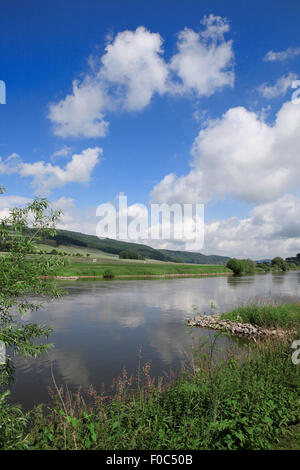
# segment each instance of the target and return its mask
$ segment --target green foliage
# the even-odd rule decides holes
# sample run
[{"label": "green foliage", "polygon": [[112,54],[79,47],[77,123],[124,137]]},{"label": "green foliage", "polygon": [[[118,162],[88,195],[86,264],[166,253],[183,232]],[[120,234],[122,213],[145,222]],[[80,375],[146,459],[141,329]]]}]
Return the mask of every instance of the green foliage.
[{"label": "green foliage", "polygon": [[281,435],[279,437],[279,441],[275,446],[275,450],[300,450],[300,421],[298,424],[292,425],[282,431]]},{"label": "green foliage", "polygon": [[113,279],[115,277],[113,272],[109,269],[106,269],[103,273],[103,278],[106,279]]},{"label": "green foliage", "polygon": [[[35,357],[48,350],[51,345],[39,342],[42,338],[48,339],[51,329],[43,325],[28,323],[24,324],[20,319],[24,314],[38,309],[39,305],[31,300],[31,295],[48,296],[57,296],[61,294],[53,283],[46,281],[42,277],[50,274],[62,264],[57,257],[49,257],[36,254],[32,256],[36,251],[36,243],[44,233],[51,235],[54,231],[54,226],[61,212],[50,211],[48,200],[37,198],[25,207],[20,207],[12,209],[9,216],[1,220],[0,229],[0,241],[9,244],[9,252],[0,257],[0,340],[15,354],[20,354],[25,357],[29,356]],[[7,357],[7,363],[0,366],[0,384],[8,383],[12,376],[12,369],[11,357]],[[29,236],[28,232],[29,223],[32,228]]]},{"label": "green foliage", "polygon": [[285,260],[289,263],[293,263],[297,265],[298,267],[300,264],[300,253],[299,253],[294,257],[285,258],[287,259]]},{"label": "green foliage", "polygon": [[235,259],[237,258],[233,258],[229,260],[226,265],[227,268],[232,270],[234,274],[238,275],[242,274],[242,265],[240,261],[241,260]]},{"label": "green foliage", "polygon": [[210,265],[208,264],[217,265],[225,265],[230,258],[226,256],[212,255],[204,255],[204,254],[185,251],[181,251],[161,249],[159,251],[170,259],[170,260],[175,261],[176,259],[180,259],[182,263],[203,264]]},{"label": "green foliage", "polygon": [[276,257],[272,259],[271,264],[274,267],[283,271],[287,271],[289,269],[289,265],[283,258],[279,257]]},{"label": "green foliage", "polygon": [[0,450],[11,450],[26,449],[26,433],[25,433],[28,422],[27,416],[18,405],[12,405],[7,402],[9,394],[9,390],[0,395]]},{"label": "green foliage", "polygon": [[[265,261],[255,264],[251,259],[240,260],[233,258],[228,261],[226,267],[232,270],[236,275],[247,274],[260,273],[272,271],[287,271],[291,269],[297,269],[298,264],[291,261],[295,258],[289,258],[285,261],[280,257],[276,257],[270,262]],[[300,263],[300,257],[299,260]]]},{"label": "green foliage", "polygon": [[255,264],[252,260],[248,259],[243,260],[239,260],[235,258],[232,258],[227,262],[226,267],[232,270],[234,274],[238,275],[245,274],[251,274],[255,273]]},{"label": "green foliage", "polygon": [[263,263],[257,263],[256,267],[256,271],[257,270],[264,272],[269,272],[271,269],[270,263],[266,262],[261,262]]},{"label": "green foliage", "polygon": [[134,259],[143,260],[144,258],[144,256],[143,256],[137,252],[133,251],[121,251],[119,255],[119,258],[122,259]]}]

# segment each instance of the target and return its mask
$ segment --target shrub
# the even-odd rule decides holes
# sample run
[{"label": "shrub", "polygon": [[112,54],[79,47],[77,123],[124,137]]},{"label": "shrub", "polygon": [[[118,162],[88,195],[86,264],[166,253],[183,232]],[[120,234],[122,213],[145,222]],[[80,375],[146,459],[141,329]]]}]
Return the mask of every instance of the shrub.
[{"label": "shrub", "polygon": [[137,252],[131,251],[121,251],[119,255],[119,258],[122,259],[134,259],[143,260],[144,258],[144,256],[143,256]]},{"label": "shrub", "polygon": [[255,263],[250,259],[245,259],[239,260],[235,258],[231,258],[227,263],[226,267],[232,270],[236,275],[245,274],[251,274],[255,273],[256,267]]},{"label": "shrub", "polygon": [[106,270],[105,270],[103,274],[103,278],[107,279],[111,279],[115,277],[114,273],[109,269],[108,269]]}]

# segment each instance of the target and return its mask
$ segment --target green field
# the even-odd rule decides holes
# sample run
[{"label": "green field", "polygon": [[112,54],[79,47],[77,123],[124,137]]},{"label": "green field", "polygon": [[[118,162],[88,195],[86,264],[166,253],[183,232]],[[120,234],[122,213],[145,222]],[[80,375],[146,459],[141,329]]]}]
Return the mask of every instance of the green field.
[{"label": "green field", "polygon": [[[119,256],[116,254],[108,253],[95,248],[82,247],[74,246],[60,245],[54,248],[59,252],[63,252],[69,255],[75,255],[78,253],[86,257],[88,255],[96,257],[103,259],[119,259]],[[37,245],[37,249],[42,250],[49,253],[53,250],[53,246],[46,244],[41,243]]]},{"label": "green field", "polygon": [[103,276],[106,271],[111,272],[113,277],[122,276],[131,276],[144,277],[156,275],[190,275],[217,274],[226,273],[231,274],[230,270],[223,266],[217,265],[199,265],[187,264],[167,263],[148,261],[125,260],[107,261],[98,259],[94,264],[91,259],[88,263],[84,260],[77,261],[72,260],[65,266],[57,268],[55,275],[60,276]]},{"label": "green field", "polygon": [[[100,238],[94,235],[89,235],[81,233],[58,229],[53,237],[44,237],[39,242],[39,247],[45,246],[48,251],[54,248],[61,251],[72,252],[87,252],[97,254],[105,254],[109,257],[117,256],[122,252],[135,252],[147,259],[157,260],[169,262],[179,261],[183,263],[225,265],[230,258],[226,256],[214,255],[205,255],[198,252],[194,252],[156,249],[141,243],[135,243],[106,238]],[[29,228],[28,234],[31,233]]]},{"label": "green field", "polygon": [[[59,254],[58,259],[63,260],[65,265],[57,268],[53,275],[69,277],[72,276],[93,276],[102,277],[107,270],[113,275],[110,277],[126,276],[139,277],[172,275],[196,275],[233,273],[223,265],[209,264],[179,263],[146,258],[145,260],[125,259],[119,259],[119,255],[103,252],[97,249],[76,246],[60,245],[55,249]],[[45,244],[39,244],[37,248],[45,253],[49,253],[53,250],[53,246]]]}]

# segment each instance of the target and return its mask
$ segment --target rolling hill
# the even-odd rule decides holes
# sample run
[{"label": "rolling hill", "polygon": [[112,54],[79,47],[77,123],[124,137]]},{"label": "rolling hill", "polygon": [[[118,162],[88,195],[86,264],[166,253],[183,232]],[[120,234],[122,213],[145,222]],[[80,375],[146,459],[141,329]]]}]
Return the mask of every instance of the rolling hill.
[{"label": "rolling hill", "polygon": [[41,239],[41,244],[46,244],[54,247],[65,246],[71,246],[81,248],[86,248],[114,255],[118,255],[123,251],[134,251],[149,259],[164,261],[178,261],[186,263],[201,264],[214,264],[225,265],[230,258],[229,257],[214,255],[205,255],[198,253],[170,250],[159,250],[143,244],[133,243],[106,238],[101,239],[93,235],[89,235],[78,232],[63,230],[58,229],[54,237]]}]

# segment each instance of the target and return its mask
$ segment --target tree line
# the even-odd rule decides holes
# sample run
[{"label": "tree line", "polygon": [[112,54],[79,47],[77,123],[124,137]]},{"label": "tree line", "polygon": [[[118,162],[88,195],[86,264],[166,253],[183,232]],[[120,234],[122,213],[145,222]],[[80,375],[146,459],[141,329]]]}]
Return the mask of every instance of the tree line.
[{"label": "tree line", "polygon": [[298,258],[299,260],[299,264],[289,260],[294,260],[294,258],[288,258],[285,260],[278,256],[273,258],[270,262],[268,261],[256,263],[250,259],[242,259],[232,258],[227,262],[226,267],[232,270],[234,274],[238,275],[245,274],[253,274],[257,272],[282,271],[283,272],[295,269],[300,265],[300,253]]}]

